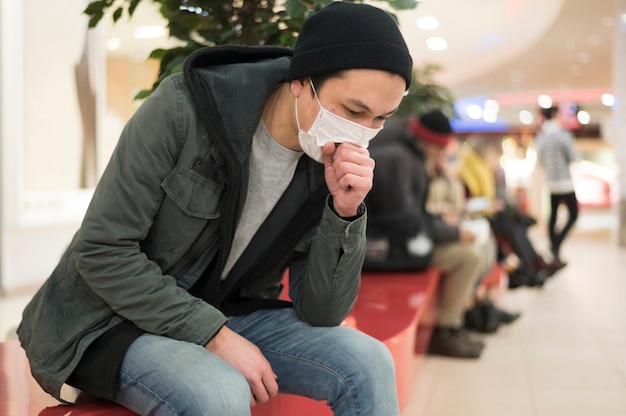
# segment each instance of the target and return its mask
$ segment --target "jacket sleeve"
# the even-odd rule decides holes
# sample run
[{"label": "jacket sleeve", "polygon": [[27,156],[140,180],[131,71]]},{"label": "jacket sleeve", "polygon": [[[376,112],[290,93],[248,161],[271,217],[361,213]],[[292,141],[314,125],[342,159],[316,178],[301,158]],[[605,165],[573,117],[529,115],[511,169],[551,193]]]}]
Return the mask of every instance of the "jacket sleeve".
[{"label": "jacket sleeve", "polygon": [[348,316],[354,305],[360,286],[360,274],[364,256],[365,244],[366,212],[353,221],[346,221],[337,216],[326,203],[320,224],[313,239],[310,250],[306,258],[290,267],[290,291],[297,315],[304,321],[316,326],[337,326]]},{"label": "jacket sleeve", "polygon": [[192,115],[188,108],[191,104],[183,92],[182,79],[169,77],[160,87],[140,108],[125,127],[110,161],[97,187],[79,232],[75,253],[75,260],[78,270],[89,285],[116,313],[129,320],[145,331],[203,345],[226,323],[226,318],[216,309],[177,286],[175,278],[164,274],[159,266],[141,250],[141,241],[146,238],[165,196],[161,183],[176,164],[179,150],[189,131]]}]

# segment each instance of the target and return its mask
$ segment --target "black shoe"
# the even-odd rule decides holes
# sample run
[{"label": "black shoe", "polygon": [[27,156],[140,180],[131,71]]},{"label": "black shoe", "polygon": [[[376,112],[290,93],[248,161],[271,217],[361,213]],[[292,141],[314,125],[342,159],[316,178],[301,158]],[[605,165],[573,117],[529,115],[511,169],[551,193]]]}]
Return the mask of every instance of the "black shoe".
[{"label": "black shoe", "polygon": [[484,347],[483,343],[479,341],[475,341],[471,339],[466,331],[461,329],[437,327],[433,329],[428,351],[429,354],[439,355],[458,358],[479,358]]},{"label": "black shoe", "polygon": [[486,322],[498,327],[502,324],[508,324],[518,319],[522,315],[519,313],[515,313],[506,311],[494,305],[490,299],[485,299],[481,304],[481,308],[482,308],[486,317]]},{"label": "black shoe", "polygon": [[531,286],[531,280],[529,276],[519,271],[513,271],[508,274],[508,289],[516,289],[520,287],[527,286]]},{"label": "black shoe", "polygon": [[480,332],[484,326],[484,318],[482,315],[482,311],[475,305],[474,307],[465,311],[464,316],[464,328],[470,331],[475,331]]},{"label": "black shoe", "polygon": [[501,323],[508,324],[513,322],[518,319],[521,315],[520,313],[512,312],[508,312],[497,308],[497,312],[499,316],[500,320]]},{"label": "black shoe", "polygon": [[532,287],[542,287],[549,276],[547,272],[542,270],[538,272],[532,274],[528,274],[518,270],[511,272],[508,276],[508,285],[509,289],[515,289],[523,286]]},{"label": "black shoe", "polygon": [[476,331],[482,333],[492,333],[496,332],[500,325],[501,321],[498,311],[490,301],[486,300],[475,303],[477,304],[474,307],[466,311],[464,317],[464,328],[471,331]]},{"label": "black shoe", "polygon": [[567,266],[567,263],[560,260],[559,259],[555,259],[554,261],[549,264],[548,265],[548,271],[550,276],[554,275],[554,274],[562,269]]},{"label": "black shoe", "polygon": [[541,270],[529,276],[530,278],[529,285],[527,286],[532,287],[543,287],[544,284],[547,279],[550,275],[549,273],[543,270]]}]

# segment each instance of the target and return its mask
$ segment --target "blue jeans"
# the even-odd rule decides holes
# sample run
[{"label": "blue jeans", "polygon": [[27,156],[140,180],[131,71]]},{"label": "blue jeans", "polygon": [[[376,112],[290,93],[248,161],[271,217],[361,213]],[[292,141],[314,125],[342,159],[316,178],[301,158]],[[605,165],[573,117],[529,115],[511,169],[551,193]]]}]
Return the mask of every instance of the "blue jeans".
[{"label": "blue jeans", "polygon": [[[248,315],[229,318],[228,327],[257,345],[268,360],[277,376],[280,392],[310,397],[317,400],[326,400],[336,415],[346,416],[350,415],[393,416],[399,414],[393,359],[383,343],[357,330],[347,327],[313,327],[298,319],[291,308],[258,310]],[[126,354],[119,371],[119,388],[116,401],[142,415],[158,415],[229,416],[250,415],[250,388],[243,376],[227,363],[198,345],[146,333],[135,341]]]}]

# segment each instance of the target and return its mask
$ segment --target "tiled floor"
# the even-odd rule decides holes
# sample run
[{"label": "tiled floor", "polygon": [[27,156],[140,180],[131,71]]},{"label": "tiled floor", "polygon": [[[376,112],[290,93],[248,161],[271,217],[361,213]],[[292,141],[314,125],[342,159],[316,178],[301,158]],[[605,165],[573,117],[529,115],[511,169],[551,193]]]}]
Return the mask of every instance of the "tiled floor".
[{"label": "tiled floor", "polygon": [[[610,231],[602,231],[610,217],[587,215],[582,216],[575,235],[565,243],[564,256],[570,264],[541,289],[504,290],[498,298],[499,304],[511,310],[521,311],[523,315],[518,321],[485,338],[487,346],[480,360],[464,361],[429,356],[415,361],[414,365],[418,375],[410,402],[401,416],[626,416],[626,248],[618,247]],[[0,341],[13,336],[12,330],[19,321],[21,312],[30,294],[0,298]]]},{"label": "tiled floor", "polygon": [[402,416],[626,416],[626,248],[617,246],[610,232],[594,229],[592,221],[607,219],[586,217],[582,218],[577,234],[565,242],[563,256],[570,264],[540,289],[521,289],[504,291],[497,302],[508,309],[521,311],[523,315],[518,321],[484,338],[487,345],[482,357],[477,361],[463,361],[429,356],[415,364],[419,373],[410,402]]}]

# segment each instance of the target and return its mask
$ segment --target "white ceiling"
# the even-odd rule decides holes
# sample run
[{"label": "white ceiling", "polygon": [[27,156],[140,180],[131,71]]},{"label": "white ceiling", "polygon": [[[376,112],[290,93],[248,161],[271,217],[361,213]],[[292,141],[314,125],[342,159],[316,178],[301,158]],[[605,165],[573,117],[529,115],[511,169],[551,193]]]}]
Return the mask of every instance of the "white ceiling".
[{"label": "white ceiling", "polygon": [[[610,109],[599,103],[600,94],[612,90],[613,68],[613,45],[618,20],[616,0],[483,0],[470,2],[465,0],[422,0],[416,10],[399,13],[400,24],[418,67],[421,62],[438,62],[444,69],[435,79],[450,88],[459,100],[477,95],[496,99],[502,107],[501,113],[513,124],[519,124],[517,116],[520,109],[536,110],[538,94],[550,94],[555,102],[570,101],[578,103],[592,115],[592,123],[597,123],[610,115]],[[440,20],[440,28],[430,33],[419,29],[414,24],[418,16],[432,15]],[[441,52],[431,51],[425,45],[425,39],[430,36],[442,36],[448,40],[448,50]]]},{"label": "white ceiling", "polygon": [[[497,99],[501,107],[500,114],[513,125],[518,124],[517,114],[521,108],[536,111],[538,94],[550,94],[556,102],[567,101],[577,102],[592,115],[592,123],[597,123],[609,116],[610,110],[599,103],[600,93],[612,90],[613,69],[612,64],[613,45],[618,18],[616,0],[422,0],[415,10],[396,12],[417,68],[428,62],[439,63],[443,69],[436,77],[436,81],[451,89],[457,99],[479,96]],[[113,26],[105,17],[105,35],[119,37],[122,41],[121,53],[130,54],[137,59],[144,59],[153,48],[167,46],[167,39],[147,40],[133,40],[133,26],[162,24],[162,20],[151,4],[142,2],[132,20],[133,25],[123,21]],[[439,20],[439,28],[431,31],[417,29],[416,21],[419,16],[433,16]],[[426,47],[426,38],[439,35],[447,40],[448,49],[444,51],[432,51]],[[386,2],[371,2],[382,7]]]}]

